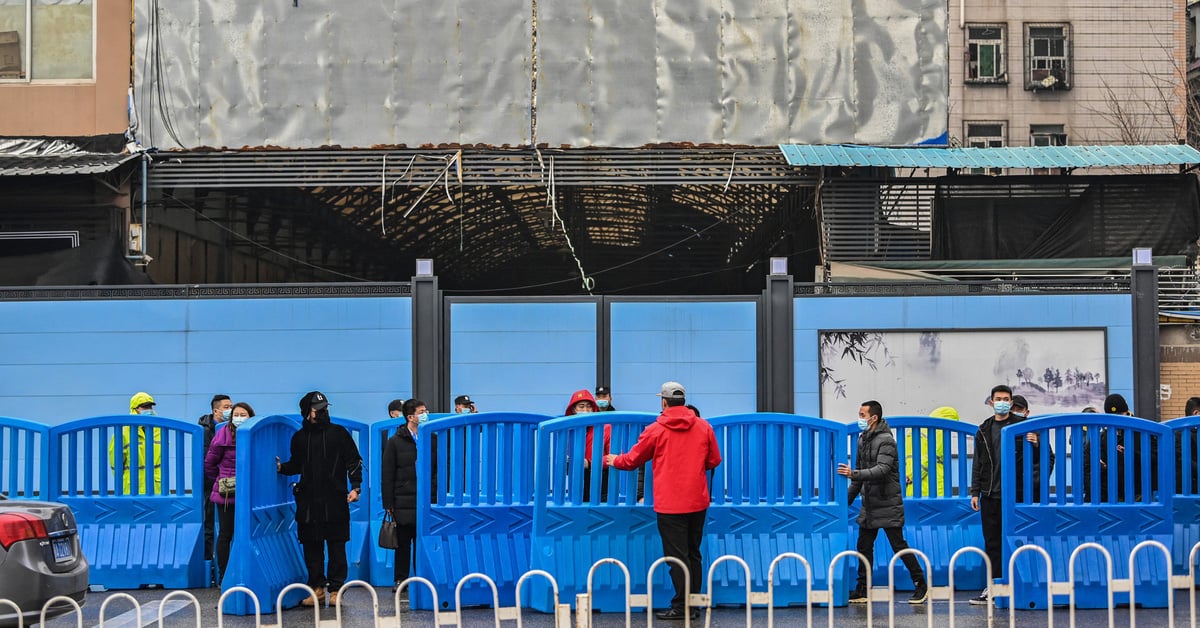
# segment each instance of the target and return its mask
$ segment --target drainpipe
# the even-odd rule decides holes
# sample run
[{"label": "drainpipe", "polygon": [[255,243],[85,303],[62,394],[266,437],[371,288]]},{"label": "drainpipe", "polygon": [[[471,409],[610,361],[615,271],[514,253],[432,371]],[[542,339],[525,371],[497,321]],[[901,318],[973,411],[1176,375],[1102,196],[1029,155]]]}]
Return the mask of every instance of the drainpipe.
[{"label": "drainpipe", "polygon": [[140,245],[138,253],[134,255],[126,255],[126,259],[133,261],[142,266],[148,265],[151,259],[147,254],[147,240],[148,184],[147,180],[148,168],[148,163],[151,158],[148,152],[143,151],[141,154],[141,201],[140,222],[139,226],[140,232],[139,239]]},{"label": "drainpipe", "polygon": [[960,16],[959,25],[961,31],[965,28],[965,0],[959,0],[959,18]]}]

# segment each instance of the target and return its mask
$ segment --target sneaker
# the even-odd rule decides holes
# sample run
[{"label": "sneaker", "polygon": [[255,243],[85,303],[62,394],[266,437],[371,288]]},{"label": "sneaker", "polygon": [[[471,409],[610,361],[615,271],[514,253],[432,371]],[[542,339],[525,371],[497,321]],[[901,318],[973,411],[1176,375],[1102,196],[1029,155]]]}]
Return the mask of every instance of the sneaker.
[{"label": "sneaker", "polygon": [[857,587],[849,594],[849,602],[857,604],[862,603],[867,603],[869,600],[868,594],[865,588]]},{"label": "sneaker", "polygon": [[698,619],[699,615],[699,611],[696,609],[691,609],[686,615],[684,609],[672,607],[668,610],[656,613],[656,617],[660,620],[668,621],[683,620],[688,614],[692,620]]},{"label": "sneaker", "polygon": [[920,581],[915,584],[914,592],[908,601],[911,604],[922,604],[927,600],[928,594],[928,588],[927,583],[923,581]]},{"label": "sneaker", "polygon": [[986,605],[990,603],[989,589],[985,588],[978,596],[970,599],[969,603],[973,605]]},{"label": "sneaker", "polygon": [[312,607],[324,603],[326,597],[326,593],[324,587],[314,587],[314,595],[301,601],[301,605],[305,607]]}]

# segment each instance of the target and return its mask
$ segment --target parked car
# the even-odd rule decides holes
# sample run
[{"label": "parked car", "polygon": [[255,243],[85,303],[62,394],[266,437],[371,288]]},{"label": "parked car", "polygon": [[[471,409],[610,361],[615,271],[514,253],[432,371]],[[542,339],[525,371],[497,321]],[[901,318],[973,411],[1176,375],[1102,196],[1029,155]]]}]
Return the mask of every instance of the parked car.
[{"label": "parked car", "polygon": [[[44,604],[55,596],[68,596],[82,605],[88,588],[89,565],[81,550],[74,514],[67,505],[52,502],[8,500],[0,495],[0,599],[10,600],[20,608],[26,626],[37,622]],[[0,626],[18,625],[16,612],[6,604],[0,604]],[[47,617],[60,615],[73,610],[71,604],[59,603],[48,610]]]}]

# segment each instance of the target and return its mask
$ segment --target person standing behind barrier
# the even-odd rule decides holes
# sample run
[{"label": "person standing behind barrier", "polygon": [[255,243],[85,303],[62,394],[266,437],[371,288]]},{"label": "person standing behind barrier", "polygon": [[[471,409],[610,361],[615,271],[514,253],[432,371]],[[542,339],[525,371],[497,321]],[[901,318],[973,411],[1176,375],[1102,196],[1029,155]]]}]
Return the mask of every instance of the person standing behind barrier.
[{"label": "person standing behind barrier", "polygon": [[595,390],[595,399],[599,411],[616,411],[616,409],[612,402],[611,390],[609,386],[605,385],[598,385]]},{"label": "person standing behind barrier", "polygon": [[[210,404],[211,413],[200,416],[197,422],[204,430],[204,446],[203,451],[206,456],[217,429],[222,422],[229,420],[233,405],[228,394],[217,394],[212,397]],[[207,491],[204,495],[204,552],[205,560],[213,560],[214,534],[214,518],[215,509]],[[216,480],[206,473],[205,482],[207,486]]]},{"label": "person standing behind barrier", "polygon": [[[315,593],[300,604],[311,607],[327,601],[330,605],[337,604],[338,591],[344,583],[348,571],[346,544],[350,537],[350,519],[349,504],[358,500],[362,481],[362,459],[350,433],[343,427],[331,423],[326,395],[318,391],[312,391],[303,396],[299,403],[304,426],[291,438],[289,461],[281,462],[276,456],[277,472],[284,475],[300,475],[300,480],[293,488],[299,537],[308,571],[308,584]],[[328,551],[328,573],[325,572],[326,547]],[[347,492],[347,480],[352,488]]]},{"label": "person standing behind barrier", "polygon": [[[138,495],[161,494],[161,430],[155,428],[151,430],[153,442],[153,470],[152,491],[145,477],[147,443],[144,427],[138,427],[136,435],[132,436],[129,426],[124,426],[122,430],[123,445],[122,450],[123,479],[124,495],[132,495],[132,477],[135,473],[139,484]],[[131,397],[129,406],[131,415],[154,415],[155,402],[152,396],[144,392],[139,392]],[[112,437],[108,446],[108,454],[110,466],[115,472],[117,459],[115,448],[116,438]],[[131,439],[137,439],[137,461],[132,460],[130,453]]]},{"label": "person standing behind barrier", "polygon": [[459,395],[454,400],[454,414],[472,414],[477,413],[476,405],[475,404],[468,395]]},{"label": "person standing behind barrier", "polygon": [[[929,429],[919,429],[919,451],[915,446],[911,429],[905,436],[906,454],[905,459],[906,485],[906,494],[910,497],[914,496],[914,480],[912,476],[913,470],[919,468],[919,476],[922,488],[921,497],[943,497],[945,490],[943,482],[944,476],[944,451],[942,430],[932,430],[932,437],[934,442],[935,460],[934,486],[931,490],[928,462]],[[961,420],[955,408],[947,406],[935,408],[929,415],[929,417],[957,421]]]},{"label": "person standing behind barrier", "polygon": [[[1002,469],[1000,436],[1002,428],[1025,420],[1011,414],[1013,396],[1011,388],[1005,385],[998,385],[991,390],[991,398],[993,414],[982,422],[975,436],[975,448],[970,489],[972,509],[981,513],[985,550],[991,563],[991,579],[1001,578],[1003,574],[1001,477]],[[1038,450],[1038,434],[1029,433],[1017,436],[1016,457],[1012,462],[1020,471],[1023,460],[1023,447],[1019,444],[1022,437],[1033,445],[1034,461],[1033,477],[1039,478]],[[990,604],[989,588],[985,588],[980,595],[970,600],[971,604]],[[1024,485],[1018,481],[1016,500],[1021,502]]]},{"label": "person standing behind barrier", "polygon": [[[1182,493],[1183,489],[1184,454],[1183,445],[1185,438],[1190,441],[1190,451],[1191,459],[1186,466],[1190,469],[1191,489],[1191,495],[1195,495],[1200,492],[1197,464],[1199,458],[1197,449],[1200,445],[1197,428],[1192,428],[1184,432],[1178,432],[1175,439],[1176,467],[1176,478],[1175,489],[1177,493]],[[1200,416],[1200,397],[1190,397],[1187,401],[1185,407],[1185,417]]]},{"label": "person standing behind barrier", "polygon": [[211,478],[211,490],[205,495],[215,505],[219,523],[219,532],[216,541],[218,584],[222,581],[229,558],[234,529],[234,516],[235,494],[227,491],[222,494],[220,480],[224,478],[236,478],[236,435],[239,428],[247,419],[254,416],[253,408],[247,403],[239,402],[231,408],[229,421],[219,427],[205,455],[204,466],[206,478]]},{"label": "person standing behind barrier", "polygon": [[381,497],[385,511],[392,516],[396,524],[399,545],[394,554],[394,583],[398,587],[400,583],[409,578],[416,535],[417,483],[418,479],[416,466],[418,455],[417,439],[419,426],[429,419],[424,402],[410,398],[403,405],[402,411],[406,421],[386,443],[383,455],[381,473]]},{"label": "person standing behind barrier", "polygon": [[[904,516],[903,497],[899,481],[897,444],[883,416],[881,404],[873,400],[862,403],[857,418],[861,432],[856,442],[855,469],[844,463],[838,463],[837,473],[850,479],[847,504],[851,504],[861,494],[862,504],[857,520],[859,527],[857,550],[867,560],[859,561],[856,588],[851,592],[849,601],[853,603],[865,603],[869,601],[866,585],[868,571],[873,563],[873,550],[879,530],[883,529],[893,552],[897,553],[909,547],[903,536]],[[925,575],[916,557],[910,553],[901,557],[916,588],[908,603],[917,605],[926,601],[927,585]]]},{"label": "person standing behind barrier", "polygon": [[[701,547],[707,510],[710,500],[707,472],[717,467],[722,460],[714,432],[710,425],[686,407],[685,388],[677,382],[667,382],[662,385],[660,394],[662,411],[657,420],[642,432],[636,444],[626,454],[605,456],[605,463],[616,469],[631,471],[652,460],[655,477],[653,484],[655,509],[664,555],[678,559],[686,565],[690,576],[690,593],[700,593],[703,577]],[[675,593],[669,609],[655,615],[662,620],[683,620],[686,614],[688,592],[683,572],[677,565],[671,564],[670,575]],[[698,610],[692,609],[690,615],[693,620],[698,617]]]},{"label": "person standing behind barrier", "polygon": [[[565,416],[571,416],[577,414],[598,412],[598,407],[592,394],[586,389],[582,389],[573,393],[565,412]],[[590,470],[593,445],[593,427],[588,426],[585,433],[585,446],[584,463],[585,475],[583,485],[583,500],[587,502],[590,498]],[[604,436],[602,456],[607,456],[610,450],[611,434],[611,425],[605,424],[604,429]],[[608,475],[608,464],[604,462],[601,479],[601,493],[602,497],[607,494]]]},{"label": "person standing behind barrier", "polygon": [[[1034,480],[1032,484],[1033,498],[1035,502],[1040,501],[1040,482],[1037,480],[1043,476],[1050,476],[1053,470],[1055,462],[1055,454],[1052,445],[1049,441],[1046,446],[1048,450],[1047,460],[1049,468],[1045,469],[1041,469],[1041,462],[1040,457],[1034,460],[1034,467],[1037,471],[1034,476]],[[1028,402],[1024,396],[1015,393],[1012,397],[1012,406],[1010,411],[1014,418],[1027,419],[1033,416]]]}]

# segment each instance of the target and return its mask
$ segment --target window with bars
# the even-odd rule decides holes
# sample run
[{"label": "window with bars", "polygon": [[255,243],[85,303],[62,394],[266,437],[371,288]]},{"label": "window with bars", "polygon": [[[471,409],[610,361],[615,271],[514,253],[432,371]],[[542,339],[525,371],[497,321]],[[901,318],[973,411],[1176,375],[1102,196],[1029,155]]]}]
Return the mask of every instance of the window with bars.
[{"label": "window with bars", "polygon": [[1027,62],[1027,72],[1026,89],[1040,91],[1070,90],[1071,86],[1071,45],[1069,24],[1025,24],[1025,31]]},{"label": "window with bars", "polygon": [[[986,122],[965,122],[966,146],[974,148],[996,148],[1005,146],[1005,121],[988,121]],[[1000,168],[972,168],[968,170],[972,174],[987,174],[1000,175],[1004,170]]]},{"label": "window with bars", "polygon": [[967,61],[965,81],[973,84],[1007,83],[1005,44],[1006,38],[1006,27],[1001,24],[968,24],[966,31],[966,51]]}]

